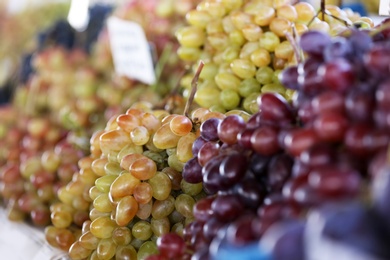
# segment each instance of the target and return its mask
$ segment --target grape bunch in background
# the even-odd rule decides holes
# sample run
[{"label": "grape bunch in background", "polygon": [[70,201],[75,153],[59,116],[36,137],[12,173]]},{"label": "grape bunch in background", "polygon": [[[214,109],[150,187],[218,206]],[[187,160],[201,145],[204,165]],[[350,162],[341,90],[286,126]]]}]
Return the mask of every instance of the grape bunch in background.
[{"label": "grape bunch in background", "polygon": [[[300,35],[304,32],[311,29],[321,30],[333,35],[347,28],[345,24],[361,23],[368,27],[374,26],[371,19],[366,17],[361,17],[350,10],[341,10],[338,6],[326,6],[327,11],[339,19],[328,16],[322,21],[320,16],[316,18],[316,10],[307,2],[279,1],[246,1],[242,0],[224,1],[204,0],[197,5],[196,9],[187,13],[186,18],[189,25],[178,29],[176,33],[180,46],[177,52],[181,59],[190,63],[200,60],[205,61],[205,67],[201,75],[200,85],[194,100],[201,106],[222,112],[240,108],[252,114],[257,112],[256,100],[260,93],[271,92],[276,92],[291,100],[292,91],[284,87],[278,80],[278,73],[288,65],[295,64],[299,61],[299,55],[294,55],[294,35]],[[188,74],[181,82],[184,87],[189,88],[192,75]]]},{"label": "grape bunch in background", "polygon": [[287,68],[280,75],[280,81],[288,88],[296,91],[291,104],[279,94],[265,93],[258,98],[259,111],[246,122],[238,116],[229,116],[221,120],[215,118],[205,121],[200,128],[200,135],[193,145],[194,158],[188,161],[183,169],[183,178],[190,183],[202,183],[208,196],[193,205],[195,221],[184,228],[182,237],[172,234],[165,235],[156,241],[160,254],[149,259],[178,259],[186,252],[192,252],[194,259],[235,259],[235,250],[243,255],[248,245],[255,245],[255,257],[262,257],[265,253],[273,259],[305,259],[305,254],[315,258],[320,249],[325,258],[333,248],[323,241],[333,241],[359,254],[386,260],[390,253],[385,243],[390,233],[388,229],[389,200],[390,130],[390,92],[389,77],[390,67],[389,22],[385,21],[373,31],[352,29],[345,31],[342,36],[332,37],[320,31],[310,31],[302,34],[298,45],[308,55],[301,64]]}]

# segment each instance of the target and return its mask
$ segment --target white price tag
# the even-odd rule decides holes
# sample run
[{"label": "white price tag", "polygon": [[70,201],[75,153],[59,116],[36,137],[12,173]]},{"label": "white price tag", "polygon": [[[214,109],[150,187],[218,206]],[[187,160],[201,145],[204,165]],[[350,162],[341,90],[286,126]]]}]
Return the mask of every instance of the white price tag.
[{"label": "white price tag", "polygon": [[153,84],[155,81],[155,74],[152,57],[148,43],[142,27],[138,24],[133,22],[127,21],[114,17],[110,17],[107,22],[111,48],[116,72],[120,75],[124,75],[143,82],[147,84]]},{"label": "white price tag", "polygon": [[379,11],[379,15],[384,16],[390,16],[390,0],[380,0]]}]

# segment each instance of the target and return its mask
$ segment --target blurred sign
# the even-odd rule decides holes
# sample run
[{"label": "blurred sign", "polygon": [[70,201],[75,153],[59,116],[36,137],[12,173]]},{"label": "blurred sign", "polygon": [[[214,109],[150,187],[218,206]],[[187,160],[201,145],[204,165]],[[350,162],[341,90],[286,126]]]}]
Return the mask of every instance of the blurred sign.
[{"label": "blurred sign", "polygon": [[380,0],[379,11],[379,15],[384,16],[390,16],[390,0]]},{"label": "blurred sign", "polygon": [[117,74],[127,76],[127,77],[141,81],[147,84],[153,84],[155,81],[155,74],[152,57],[149,45],[142,27],[138,24],[133,22],[127,21],[114,17],[110,17],[107,22],[110,42],[115,68]]}]

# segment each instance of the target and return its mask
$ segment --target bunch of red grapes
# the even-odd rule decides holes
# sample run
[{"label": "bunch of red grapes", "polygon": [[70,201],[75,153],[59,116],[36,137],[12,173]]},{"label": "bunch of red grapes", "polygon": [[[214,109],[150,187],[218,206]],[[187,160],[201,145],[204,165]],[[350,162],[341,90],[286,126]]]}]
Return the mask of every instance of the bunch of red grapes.
[{"label": "bunch of red grapes", "polygon": [[200,135],[193,145],[194,158],[187,162],[183,170],[183,178],[190,183],[203,182],[204,189],[209,195],[195,204],[194,211],[195,221],[184,228],[183,237],[170,233],[158,239],[157,243],[160,253],[148,259],[175,259],[192,254],[192,259],[234,259],[236,249],[244,257],[249,245],[255,245],[254,255],[259,258],[267,256],[273,259],[304,259],[322,251],[324,259],[336,257],[341,248],[347,253],[358,252],[359,257],[390,258],[390,252],[385,242],[390,237],[389,207],[388,201],[390,194],[390,40],[389,21],[385,21],[373,31],[351,29],[336,38],[315,30],[302,34],[298,44],[307,57],[301,64],[287,68],[280,75],[281,82],[287,87],[296,91],[293,101],[289,104],[280,94],[266,93],[258,98],[259,111],[246,122],[240,116],[230,115],[223,119],[210,118],[200,126]]}]

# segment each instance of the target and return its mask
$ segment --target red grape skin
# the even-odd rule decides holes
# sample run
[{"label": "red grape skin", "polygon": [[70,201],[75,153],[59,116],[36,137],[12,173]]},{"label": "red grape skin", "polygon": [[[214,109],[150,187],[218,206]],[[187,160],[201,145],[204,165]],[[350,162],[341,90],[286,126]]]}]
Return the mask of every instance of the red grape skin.
[{"label": "red grape skin", "polygon": [[284,139],[284,146],[286,147],[286,151],[290,153],[290,154],[294,156],[298,156],[304,151],[315,145],[318,141],[318,137],[314,129],[310,128],[304,128],[300,129],[296,129],[289,131],[286,135]]},{"label": "red grape skin", "polygon": [[242,131],[245,127],[245,122],[243,118],[237,115],[229,115],[221,121],[221,122],[218,126],[218,133],[219,139],[223,142],[227,144],[233,144],[237,143],[237,137],[238,133]]},{"label": "red grape skin", "polygon": [[314,169],[309,173],[308,184],[316,191],[321,195],[326,198],[342,198],[356,195],[360,189],[360,179],[359,173],[353,170],[349,169],[344,169],[334,166],[329,166],[327,167],[322,167]]},{"label": "red grape skin", "polygon": [[183,255],[186,248],[185,243],[182,237],[175,233],[167,233],[158,238],[156,243],[159,251],[161,255],[166,257],[169,258],[173,258],[178,259]]},{"label": "red grape skin", "polygon": [[334,113],[324,113],[316,118],[314,122],[314,128],[318,137],[324,141],[333,142],[342,141],[348,124],[347,119],[343,115]]},{"label": "red grape skin", "polygon": [[266,155],[266,156],[274,154],[279,151],[278,132],[274,127],[267,126],[263,126],[254,131],[254,132],[251,138],[251,142],[253,150],[262,155]]}]

